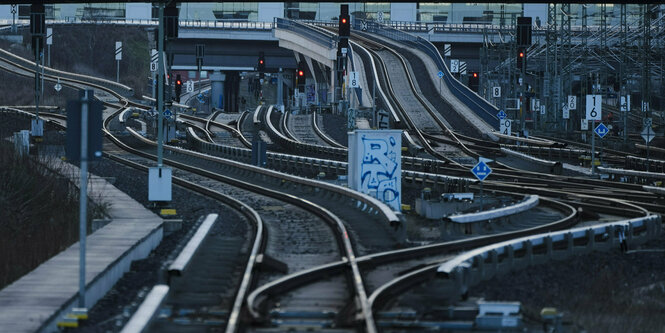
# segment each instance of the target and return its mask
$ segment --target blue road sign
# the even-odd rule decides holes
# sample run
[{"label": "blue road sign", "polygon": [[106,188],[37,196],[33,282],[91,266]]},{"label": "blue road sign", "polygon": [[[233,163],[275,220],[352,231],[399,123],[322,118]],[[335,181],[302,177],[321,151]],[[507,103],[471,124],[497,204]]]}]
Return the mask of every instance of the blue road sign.
[{"label": "blue road sign", "polygon": [[600,123],[594,130],[595,133],[602,138],[608,134],[609,130],[607,126],[606,126],[602,123]]},{"label": "blue road sign", "polygon": [[492,170],[485,162],[486,161],[479,161],[471,170],[471,172],[481,181],[482,181],[486,178],[491,174]]},{"label": "blue road sign", "polygon": [[503,110],[501,110],[497,113],[497,117],[500,119],[504,119],[508,116],[507,115]]},{"label": "blue road sign", "polygon": [[199,103],[205,103],[204,95],[201,93],[200,92],[197,96],[197,101],[198,99]]},{"label": "blue road sign", "polygon": [[444,73],[441,71],[438,72],[438,77],[441,78],[444,76]]},{"label": "blue road sign", "polygon": [[172,114],[172,113],[169,109],[165,109],[163,113],[164,118],[168,119],[167,120],[171,118]]}]

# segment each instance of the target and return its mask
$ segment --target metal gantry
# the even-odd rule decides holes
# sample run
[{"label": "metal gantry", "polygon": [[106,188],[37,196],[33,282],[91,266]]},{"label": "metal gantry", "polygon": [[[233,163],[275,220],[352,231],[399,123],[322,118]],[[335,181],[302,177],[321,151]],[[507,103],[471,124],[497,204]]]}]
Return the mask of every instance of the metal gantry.
[{"label": "metal gantry", "polygon": [[[544,34],[544,44],[536,43],[529,50],[527,71],[529,75],[535,74],[536,80],[532,82],[546,112],[540,120],[543,129],[547,131],[572,134],[571,130],[578,130],[580,121],[585,118],[584,96],[591,93],[587,87],[592,85],[598,93],[610,97],[604,99],[604,112],[615,112],[620,110],[619,101],[621,96],[633,95],[632,108],[641,110],[643,100],[646,113],[636,113],[641,117],[651,117],[653,112],[662,111],[662,101],[655,99],[652,90],[656,87],[664,87],[665,9],[663,5],[630,5],[625,4],[613,5],[599,4],[592,10],[591,5],[549,3],[547,7],[547,22],[544,31],[536,31]],[[491,43],[492,27],[483,32],[483,46],[481,57],[485,85],[501,85],[502,98],[487,98],[503,109],[511,107],[504,98],[519,98],[520,87],[517,83],[515,60],[517,53],[514,36],[500,39],[499,43]],[[577,109],[570,112],[570,121],[562,118],[562,107],[568,95],[578,95]],[[628,141],[629,132],[634,134],[637,128],[628,123],[627,112],[621,112],[622,124],[613,124],[622,130],[624,143]],[[507,26],[501,18],[499,34],[502,38],[505,31],[513,31],[515,24],[514,20]]]}]

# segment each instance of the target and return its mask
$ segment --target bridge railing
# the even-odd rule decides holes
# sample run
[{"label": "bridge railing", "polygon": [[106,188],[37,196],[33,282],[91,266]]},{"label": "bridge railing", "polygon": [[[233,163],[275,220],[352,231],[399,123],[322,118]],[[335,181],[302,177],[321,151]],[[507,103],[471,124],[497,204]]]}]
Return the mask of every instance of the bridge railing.
[{"label": "bridge railing", "polygon": [[498,129],[499,123],[497,116],[498,109],[494,106],[453,77],[435,46],[428,41],[422,38],[402,31],[397,29],[370,21],[365,21],[355,20],[354,28],[360,30],[364,27],[368,31],[415,47],[429,56],[435,63],[440,71],[444,73],[443,79],[448,87],[454,95],[464,103],[478,116],[491,126]]},{"label": "bridge railing", "polygon": [[[223,29],[246,30],[272,30],[274,27],[274,22],[260,22],[250,21],[228,20],[179,20],[179,26],[186,28],[208,28]],[[152,26],[157,26],[158,19],[84,19],[80,18],[66,17],[65,19],[51,20],[46,21],[47,24],[104,24],[127,25]],[[16,24],[23,26],[29,25],[29,20],[16,20]],[[6,24],[11,25],[12,20],[0,20],[0,24]]]},{"label": "bridge railing", "polygon": [[306,25],[306,24],[288,19],[280,18],[276,17],[274,23],[276,29],[285,29],[300,35],[308,39],[309,40],[328,48],[336,48],[336,39]]}]

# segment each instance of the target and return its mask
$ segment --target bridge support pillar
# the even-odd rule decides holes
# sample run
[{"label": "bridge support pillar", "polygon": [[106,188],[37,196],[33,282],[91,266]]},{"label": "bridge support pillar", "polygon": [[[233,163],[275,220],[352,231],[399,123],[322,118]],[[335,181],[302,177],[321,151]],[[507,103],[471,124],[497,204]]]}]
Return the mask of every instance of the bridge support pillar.
[{"label": "bridge support pillar", "polygon": [[219,71],[215,71],[210,75],[211,87],[211,106],[215,108],[224,108],[223,94],[224,96],[224,86],[226,75]]}]

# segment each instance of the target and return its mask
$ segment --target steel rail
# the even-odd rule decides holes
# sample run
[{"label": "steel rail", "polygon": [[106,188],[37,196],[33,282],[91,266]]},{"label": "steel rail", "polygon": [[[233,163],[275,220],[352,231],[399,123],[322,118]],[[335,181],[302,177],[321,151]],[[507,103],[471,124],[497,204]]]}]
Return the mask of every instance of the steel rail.
[{"label": "steel rail", "polygon": [[347,147],[337,142],[331,138],[319,128],[317,121],[317,112],[313,112],[312,115],[312,126],[315,132],[320,138],[331,146],[334,147],[341,149],[347,149]]},{"label": "steel rail", "polygon": [[300,140],[289,130],[288,125],[288,121],[289,113],[285,112],[281,115],[280,120],[280,131],[288,138],[301,144],[301,140]]},{"label": "steel rail", "polygon": [[[55,77],[61,77],[64,75],[71,77],[65,79],[74,80],[81,80],[79,81],[91,80],[97,82],[95,85],[99,85],[99,82],[106,85],[111,86],[125,90],[129,93],[133,93],[133,89],[130,87],[113,81],[76,73],[61,71],[50,67],[39,65],[40,70],[44,69],[45,75],[49,75]],[[31,65],[28,66],[34,66],[34,61],[23,58],[0,48],[0,57],[6,62],[14,64],[15,66],[25,68],[23,65],[19,65],[16,61],[20,61]],[[14,61],[8,59],[8,58],[15,59]],[[115,91],[109,87],[106,87],[109,89]]]},{"label": "steel rail", "polygon": [[239,137],[243,144],[249,148],[251,149],[252,145],[250,141],[246,138],[242,132],[242,123],[243,123],[245,119],[249,114],[247,111],[243,111],[238,119],[236,123],[236,127],[235,129],[238,134],[239,132]]},{"label": "steel rail", "polygon": [[264,115],[262,124],[270,137],[284,147],[290,149],[297,151],[306,151],[316,153],[317,155],[332,156],[338,159],[346,159],[348,154],[346,148],[338,148],[330,146],[323,146],[301,142],[290,139],[276,129],[271,120],[271,116],[273,108],[272,105],[267,108],[267,110]]},{"label": "steel rail", "polygon": [[[252,208],[237,200],[217,192],[173,176],[173,183],[191,189],[225,203],[231,207],[239,207],[241,214],[249,217],[250,221],[254,221],[257,231],[243,279],[236,294],[233,307],[227,325],[227,332],[232,332],[236,331],[242,305],[250,287],[254,267],[259,250],[265,249],[265,244],[263,235],[264,229],[259,215]],[[118,115],[124,108],[127,104],[134,104],[112,90],[107,88],[81,81],[75,80],[65,79],[63,80],[95,87],[113,95],[125,104],[121,106],[113,114],[104,120],[102,129],[106,137],[110,139],[113,143],[126,150],[145,158],[147,154],[143,153],[128,146],[123,143],[113,135],[108,128],[110,121]],[[147,171],[147,167],[105,152],[102,154],[111,159],[129,166],[137,167],[141,166],[143,171]],[[49,114],[55,118],[66,119],[66,116],[61,115]],[[104,102],[105,105],[118,106],[113,103]]]},{"label": "steel rail", "polygon": [[[369,266],[373,267],[403,260],[409,260],[423,256],[444,254],[452,251],[469,250],[477,247],[531,234],[556,230],[567,228],[577,223],[577,210],[570,205],[558,202],[549,198],[541,197],[541,201],[562,212],[564,217],[556,221],[545,225],[493,235],[475,237],[473,238],[433,244],[372,254],[357,258],[358,264],[362,266]],[[345,261],[340,261],[319,266],[291,274],[261,286],[252,291],[247,298],[247,306],[250,312],[255,319],[261,318],[261,303],[269,298],[317,280],[324,277],[328,278],[335,274],[339,274],[345,267]],[[374,301],[371,305],[373,310],[378,303]]]},{"label": "steel rail", "polygon": [[[375,52],[366,50],[374,60],[379,63],[379,67],[381,71],[384,83],[392,101],[393,102],[388,104],[395,106],[398,111],[401,115],[401,119],[405,120],[408,128],[415,133],[425,150],[434,157],[460,167],[463,167],[462,164],[443,155],[434,150],[429,143],[424,137],[423,133],[417,127],[402,105],[395,97],[395,92],[390,79],[389,78],[387,69],[385,64]],[[405,69],[408,73],[408,69]]]},{"label": "steel rail", "polygon": [[[357,265],[353,248],[346,228],[341,220],[327,209],[308,200],[289,194],[269,189],[263,186],[259,186],[241,181],[237,179],[190,166],[170,159],[164,159],[164,163],[174,167],[199,174],[208,178],[220,181],[254,192],[296,205],[319,217],[331,225],[341,248],[346,255],[345,259],[352,272],[351,282],[360,303],[366,330],[371,333],[376,331],[372,314],[367,302],[367,297],[362,278]],[[225,164],[234,165],[246,170],[251,170],[257,173],[267,175],[276,173],[272,171],[268,172],[260,168],[241,164],[233,161],[225,160]],[[209,160],[220,162],[221,158],[212,158],[206,155],[192,152],[187,152],[181,149],[172,147],[164,147],[171,150]],[[386,207],[380,210],[390,221],[399,221],[396,215]],[[366,203],[372,205],[378,205],[378,201],[370,197],[365,197]],[[156,159],[151,155],[143,152],[137,151],[135,152],[147,158]],[[280,175],[292,181],[298,178],[287,175]],[[129,132],[136,137],[141,136],[128,127]],[[140,140],[154,146],[154,142],[144,139]],[[348,196],[362,197],[359,193],[355,195],[349,191]],[[319,187],[326,183],[318,182]],[[303,179],[299,183],[306,183]],[[335,186],[330,184],[329,189]]]},{"label": "steel rail", "polygon": [[[238,138],[244,146],[251,149],[251,143],[242,134],[239,129],[213,120],[218,113],[221,113],[221,111],[217,111],[211,115],[210,118],[206,119],[205,131],[209,133],[212,137],[213,132],[209,129],[213,126],[218,127],[232,134],[232,136]],[[196,116],[183,114],[177,115],[181,118],[190,120],[195,121],[205,121],[201,118]],[[241,123],[240,119],[238,122]]]},{"label": "steel rail", "polygon": [[[235,294],[234,304],[229,315],[229,319],[227,323],[226,332],[233,332],[237,331],[243,303],[255,277],[253,273],[257,257],[265,249],[267,237],[265,237],[266,228],[264,229],[262,220],[259,215],[254,209],[242,202],[231,197],[192,182],[176,177],[172,177],[173,183],[182,187],[224,203],[244,216],[255,226],[256,231],[254,238],[252,247],[241,283],[238,288]],[[111,120],[117,116],[124,108],[120,108],[113,114],[104,120],[103,129],[105,136],[120,148],[133,154],[147,158],[156,159],[151,155],[140,151],[130,147],[121,141],[108,130],[108,126]],[[103,152],[103,156],[120,163],[144,172],[148,172],[148,167],[107,152]],[[67,120],[65,115],[49,113],[45,113],[45,117],[50,117],[61,120]],[[21,111],[20,113],[34,117],[34,114],[16,109],[11,111]],[[66,128],[63,124],[57,123],[57,125]],[[145,324],[150,323],[147,320]]]}]

